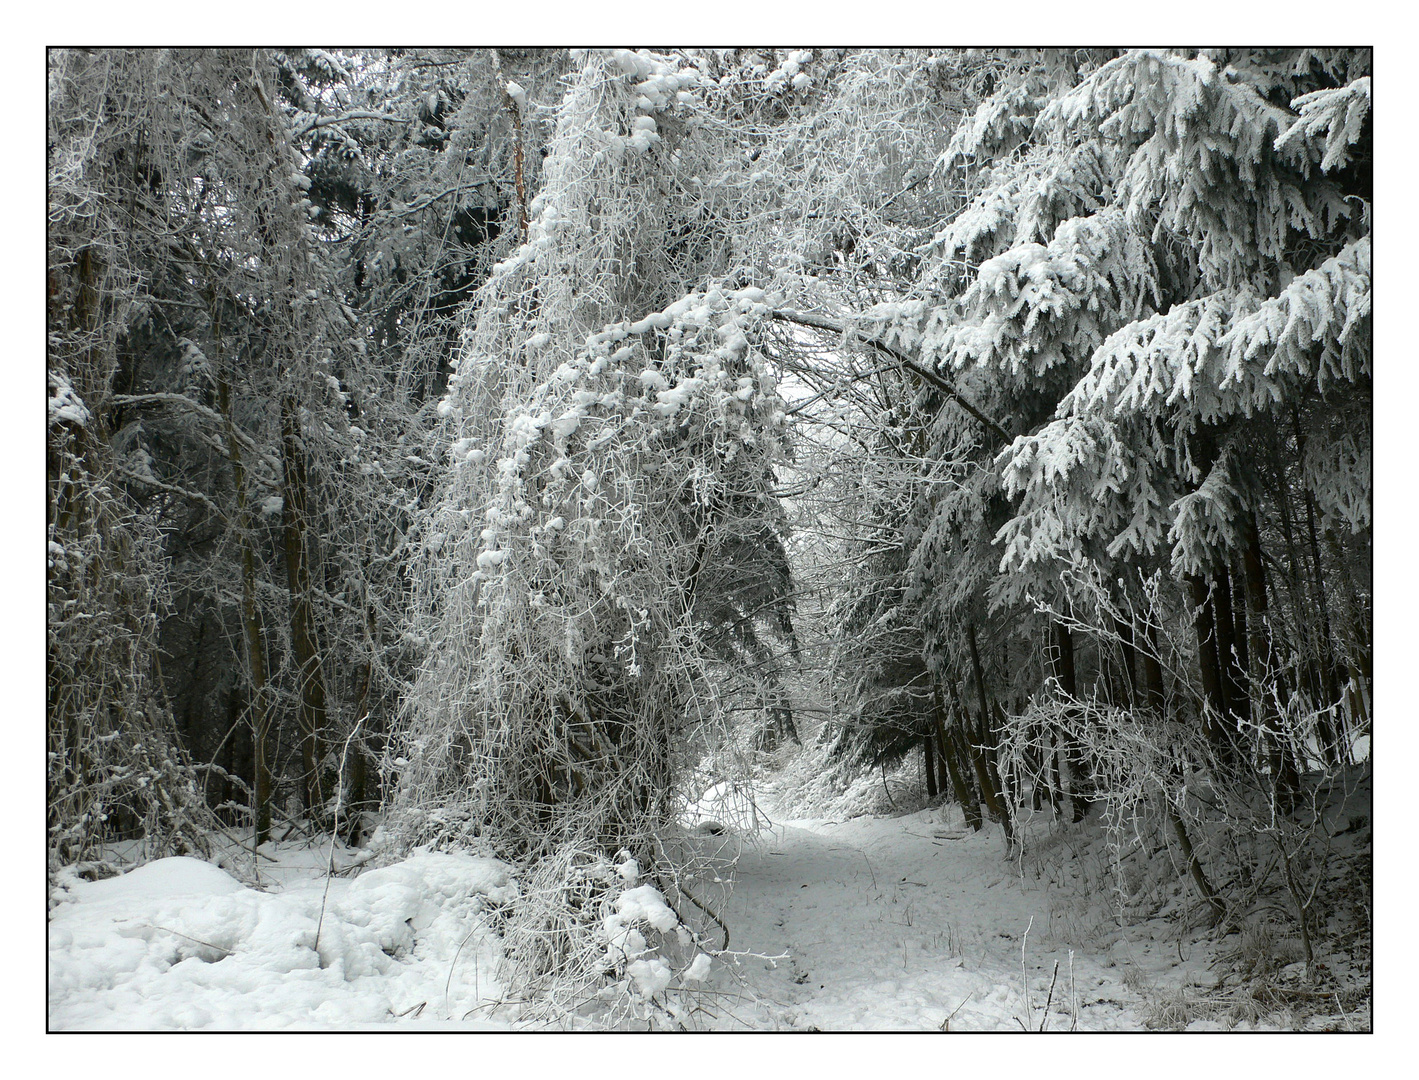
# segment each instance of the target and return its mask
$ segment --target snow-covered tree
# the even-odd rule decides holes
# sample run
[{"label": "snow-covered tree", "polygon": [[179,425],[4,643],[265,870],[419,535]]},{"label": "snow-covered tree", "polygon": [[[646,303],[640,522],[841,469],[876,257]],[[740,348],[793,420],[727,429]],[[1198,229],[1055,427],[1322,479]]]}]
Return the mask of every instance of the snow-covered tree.
[{"label": "snow-covered tree", "polygon": [[[53,348],[50,371],[73,391],[115,452],[107,490],[155,528],[165,558],[151,568],[157,594],[171,599],[159,618],[162,679],[183,743],[211,769],[206,789],[226,814],[253,804],[264,836],[273,811],[293,801],[315,820],[379,802],[375,765],[410,661],[401,633],[408,592],[405,530],[434,481],[428,436],[452,351],[448,314],[486,273],[480,250],[515,197],[516,181],[490,160],[496,180],[462,186],[463,158],[483,151],[488,116],[505,125],[512,104],[487,52],[425,69],[416,57],[255,50],[115,50],[52,56],[54,214],[65,223],[55,231],[56,331],[74,320],[66,266],[93,267],[93,317],[111,342],[104,349]],[[489,229],[459,242],[431,243],[481,212]],[[461,164],[453,166],[436,134],[440,115]],[[461,92],[461,121],[445,115],[460,85],[482,93]]]},{"label": "snow-covered tree", "polygon": [[[1039,111],[1031,141],[1057,160],[1090,157],[1096,206],[1060,224],[1044,242],[1027,240],[983,264],[972,287],[980,314],[946,336],[949,362],[1049,366],[1070,353],[1088,367],[1060,402],[1054,420],[1017,438],[998,458],[1005,490],[1019,501],[998,539],[1014,591],[1083,557],[1118,566],[1146,565],[1163,552],[1172,575],[1188,582],[1195,607],[1211,606],[1223,665],[1245,664],[1245,632],[1225,626],[1228,605],[1236,627],[1268,617],[1261,523],[1285,512],[1266,497],[1254,461],[1295,455],[1280,486],[1307,504],[1320,530],[1365,535],[1369,518],[1370,329],[1368,61],[1365,53],[1319,55],[1301,51],[1266,57],[1132,53],[1109,63]],[[1204,676],[1218,713],[1245,716],[1245,671],[1209,670],[1202,640]],[[1333,638],[1323,649],[1354,655]]]}]

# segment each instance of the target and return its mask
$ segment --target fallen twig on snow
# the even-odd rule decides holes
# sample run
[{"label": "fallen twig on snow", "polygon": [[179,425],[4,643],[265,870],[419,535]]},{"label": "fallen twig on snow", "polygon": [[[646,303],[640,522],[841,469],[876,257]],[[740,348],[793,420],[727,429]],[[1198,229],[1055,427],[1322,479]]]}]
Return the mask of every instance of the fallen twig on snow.
[{"label": "fallen twig on snow", "polygon": [[1032,1019],[1025,954],[1028,936],[1033,924],[1033,916],[1032,914],[1022,940],[1021,953],[1022,987],[1026,1016],[1022,1024],[1026,1031],[1031,1031]]},{"label": "fallen twig on snow", "polygon": [[964,1000],[944,1019],[939,1027],[943,1031],[949,1031],[949,1021],[956,1016],[973,995],[975,991],[970,991]]},{"label": "fallen twig on snow", "polygon": [[1048,993],[1041,1025],[1039,1030],[1043,1033],[1046,1029],[1049,1016],[1049,1009],[1052,1002],[1052,998],[1053,992],[1057,978],[1059,965],[1057,959],[1054,963],[1051,981]]}]

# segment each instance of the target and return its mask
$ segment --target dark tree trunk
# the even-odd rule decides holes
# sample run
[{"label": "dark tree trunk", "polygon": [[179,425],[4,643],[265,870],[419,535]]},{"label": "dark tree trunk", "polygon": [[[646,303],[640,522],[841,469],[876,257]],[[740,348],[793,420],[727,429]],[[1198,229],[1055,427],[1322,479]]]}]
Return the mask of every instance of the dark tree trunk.
[{"label": "dark tree trunk", "polygon": [[1243,524],[1243,566],[1248,618],[1249,667],[1252,672],[1261,676],[1268,681],[1274,665],[1270,635],[1265,567],[1259,531],[1254,514],[1248,512]]},{"label": "dark tree trunk", "polygon": [[298,671],[299,716],[305,807],[312,820],[320,821],[327,796],[321,765],[324,755],[323,741],[326,727],[326,696],[320,656],[315,637],[309,543],[308,478],[295,401],[288,395],[282,402],[282,439],[284,474],[283,524],[292,647]]},{"label": "dark tree trunk", "polygon": [[1121,619],[1115,618],[1115,631],[1117,635],[1123,660],[1124,684],[1124,692],[1119,703],[1125,709],[1132,709],[1139,702],[1139,694],[1137,664],[1137,651],[1134,644],[1133,628],[1131,624]]},{"label": "dark tree trunk", "polygon": [[1351,655],[1350,666],[1359,669],[1353,674],[1367,681],[1372,680],[1372,654],[1367,623],[1361,614],[1362,608],[1354,578],[1349,568],[1342,548],[1332,532],[1327,531],[1326,540],[1340,579],[1341,587],[1338,593],[1351,640],[1347,653]]},{"label": "dark tree trunk", "polygon": [[1348,679],[1347,687],[1342,688],[1347,724],[1350,734],[1347,740],[1347,750],[1353,750],[1354,737],[1371,726],[1369,705],[1371,660],[1367,629],[1360,613],[1360,605],[1353,577],[1347,565],[1344,552],[1332,532],[1327,530],[1325,537],[1340,584],[1337,593],[1348,638],[1344,652],[1345,673]]},{"label": "dark tree trunk", "polygon": [[[350,828],[349,837],[352,844],[357,840],[359,814],[370,805],[369,774],[366,752],[369,733],[371,703],[370,699],[373,677],[373,663],[367,659],[359,668],[360,674],[358,701],[356,713],[356,730],[361,736],[351,740],[348,768],[350,772],[349,795]],[[372,645],[374,634],[374,619],[371,611],[366,617]]]},{"label": "dark tree trunk", "polygon": [[1047,774],[1050,800],[1054,815],[1058,818],[1062,812],[1065,793],[1064,771],[1067,771],[1067,761],[1065,765],[1065,770],[1061,770],[1062,741],[1054,731],[1047,731],[1044,736],[1048,746],[1047,765]]},{"label": "dark tree trunk", "polygon": [[923,737],[922,749],[925,777],[928,796],[929,800],[935,800],[938,795],[938,787],[936,771],[936,756],[933,736],[928,734]]},{"label": "dark tree trunk", "polygon": [[1226,738],[1234,745],[1250,711],[1245,690],[1246,681],[1244,670],[1239,665],[1239,650],[1235,635],[1236,615],[1233,610],[1231,577],[1226,567],[1219,567],[1216,573],[1212,595],[1218,651],[1219,673],[1227,709],[1225,714]]},{"label": "dark tree trunk", "polygon": [[257,606],[255,556],[252,545],[251,522],[245,479],[245,471],[231,410],[230,389],[225,379],[218,379],[218,400],[226,426],[228,458],[232,467],[237,506],[237,529],[240,552],[242,583],[242,620],[248,677],[251,685],[251,724],[253,741],[256,844],[264,843],[270,836],[272,782],[268,752],[268,739],[271,716],[267,678],[264,635]]},{"label": "dark tree trunk", "polygon": [[1023,766],[1031,780],[1031,793],[1030,804],[1033,811],[1041,811],[1044,800],[1048,797],[1048,785],[1045,779],[1047,767],[1046,756],[1041,744],[1047,735],[1047,728],[1043,724],[1030,727],[1027,743],[1023,750]]},{"label": "dark tree trunk", "polygon": [[1148,622],[1144,634],[1146,646],[1142,651],[1142,661],[1145,705],[1160,717],[1165,715],[1166,700],[1165,681],[1159,651],[1156,627]]},{"label": "dark tree trunk", "polygon": [[[1309,606],[1306,599],[1302,577],[1303,557],[1295,538],[1294,511],[1284,471],[1279,476],[1275,492],[1280,510],[1279,523],[1286,550],[1286,567],[1290,572],[1283,575],[1295,622],[1291,639],[1293,649],[1308,658],[1314,656],[1317,649],[1313,620],[1307,617]],[[1307,662],[1297,673],[1297,690],[1309,693],[1313,702],[1320,701],[1320,687],[1314,680],[1314,666]]]},{"label": "dark tree trunk", "polygon": [[[1288,573],[1285,579],[1296,621],[1295,638],[1297,649],[1305,655],[1297,673],[1298,691],[1304,691],[1315,706],[1320,707],[1327,695],[1321,670],[1328,644],[1312,614],[1314,609],[1313,596],[1308,595],[1306,573],[1308,558],[1302,551],[1295,535],[1297,524],[1288,478],[1282,468],[1279,472],[1275,492],[1280,509],[1279,522],[1286,547]],[[1304,450],[1304,440],[1297,416],[1293,415],[1297,461]],[[1319,739],[1324,743],[1333,742],[1323,714],[1319,719]],[[1322,753],[1329,760],[1328,750]]]},{"label": "dark tree trunk", "polygon": [[975,821],[977,829],[983,826],[984,816],[982,809],[985,800],[981,791],[973,754],[970,749],[968,737],[963,728],[954,725],[948,729],[948,737],[952,761],[963,786],[967,799],[968,818]]},{"label": "dark tree trunk", "polygon": [[[1337,704],[1341,697],[1336,661],[1335,641],[1332,633],[1324,571],[1318,541],[1313,497],[1308,487],[1303,487],[1304,501],[1315,598],[1320,617],[1317,657],[1324,696],[1324,705],[1328,707]],[[1331,720],[1331,714],[1318,712],[1318,723],[1327,756],[1332,764],[1341,764],[1346,756],[1342,751],[1340,734]]]},{"label": "dark tree trunk", "polygon": [[1217,672],[1220,689],[1219,699],[1226,707],[1222,710],[1224,717],[1234,716],[1236,692],[1232,677],[1234,620],[1232,615],[1229,585],[1225,570],[1218,570],[1212,580],[1209,595],[1211,606],[1212,628],[1216,643]]},{"label": "dark tree trunk", "polygon": [[1065,695],[1071,698],[1077,698],[1077,675],[1075,666],[1074,645],[1072,634],[1066,626],[1057,622],[1053,624],[1055,643],[1054,664],[1056,676]]},{"label": "dark tree trunk", "polygon": [[[228,776],[250,776],[241,768],[246,754],[240,754],[238,744],[246,731],[240,723],[242,708],[238,693],[234,687],[227,693],[227,722],[229,733],[224,742],[218,763],[226,775],[221,779],[219,804],[225,805],[236,801],[238,791]],[[231,812],[224,810],[224,815]]]},{"label": "dark tree trunk", "polygon": [[1006,816],[989,774],[982,747],[977,744],[979,726],[952,683],[952,692],[962,719],[961,727],[954,733],[960,744],[962,752],[970,763],[976,782],[976,788],[981,800],[992,819],[1000,820]]},{"label": "dark tree trunk", "polygon": [[1259,531],[1254,513],[1247,513],[1243,523],[1243,573],[1245,585],[1248,635],[1248,665],[1253,684],[1260,688],[1257,717],[1263,736],[1268,765],[1282,790],[1294,793],[1300,786],[1292,751],[1277,729],[1282,705],[1281,673],[1277,670],[1270,632],[1266,575]]},{"label": "dark tree trunk", "polygon": [[1203,689],[1211,710],[1203,710],[1202,724],[1205,735],[1224,761],[1230,761],[1230,749],[1223,726],[1230,711],[1222,680],[1219,659],[1215,616],[1206,581],[1199,575],[1191,574],[1186,577],[1195,610],[1194,624]]},{"label": "dark tree trunk", "polygon": [[1352,574],[1346,564],[1345,554],[1333,534],[1327,531],[1326,538],[1341,586],[1337,592],[1346,629],[1347,639],[1344,651],[1345,672],[1358,691],[1368,693],[1368,684],[1371,680],[1372,660],[1366,621],[1361,613],[1362,608]]},{"label": "dark tree trunk", "polygon": [[975,796],[966,777],[964,769],[969,767],[956,740],[952,738],[953,732],[949,729],[944,716],[945,708],[937,688],[937,708],[934,715],[937,739],[944,764],[958,802],[962,807],[967,824],[976,832],[983,827],[979,801]]},{"label": "dark tree trunk", "polygon": [[1013,825],[995,759],[995,742],[991,732],[991,708],[978,649],[975,626],[972,622],[967,626],[969,651],[980,710],[978,729],[980,733],[980,747],[982,790],[987,797],[987,804],[1002,823],[1008,848],[1013,846]]},{"label": "dark tree trunk", "polygon": [[[1324,681],[1325,705],[1333,705],[1339,701],[1340,696],[1328,601],[1316,522],[1315,504],[1310,488],[1303,483],[1302,490],[1306,518],[1307,534],[1317,608],[1320,616],[1320,648],[1317,655]],[[1304,456],[1305,440],[1300,424],[1299,410],[1292,410],[1292,417],[1297,445],[1298,461]]]},{"label": "dark tree trunk", "polygon": [[988,776],[994,791],[1008,848],[1013,844],[1013,821],[1012,812],[1013,800],[999,766],[998,748],[998,732],[989,717],[982,722],[982,738],[981,743]]},{"label": "dark tree trunk", "polygon": [[1212,910],[1214,924],[1225,915],[1225,905],[1208,879],[1197,855],[1181,818],[1171,803],[1166,803],[1166,812],[1180,846],[1190,874],[1202,897]]},{"label": "dark tree trunk", "polygon": [[1242,692],[1242,706],[1245,713],[1254,712],[1256,703],[1253,699],[1254,688],[1250,681],[1250,652],[1249,615],[1244,576],[1233,573],[1230,579],[1232,591],[1232,607],[1234,622],[1232,642],[1235,653],[1235,679]]},{"label": "dark tree trunk", "polygon": [[[1063,693],[1070,702],[1065,706],[1072,718],[1076,713],[1072,703],[1078,696],[1078,688],[1073,635],[1067,626],[1057,622],[1053,624],[1055,648],[1052,658],[1056,677]],[[1086,771],[1081,750],[1067,732],[1061,732],[1059,740],[1069,781],[1068,786],[1072,820],[1077,823],[1083,820],[1087,809],[1084,793]]]}]

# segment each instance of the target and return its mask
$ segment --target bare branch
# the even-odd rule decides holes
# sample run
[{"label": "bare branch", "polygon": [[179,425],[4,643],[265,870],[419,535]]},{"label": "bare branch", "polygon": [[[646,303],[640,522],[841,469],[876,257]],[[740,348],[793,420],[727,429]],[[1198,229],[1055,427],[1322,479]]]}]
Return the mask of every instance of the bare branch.
[{"label": "bare branch", "polygon": [[406,124],[412,122],[410,118],[363,110],[356,110],[336,116],[320,117],[313,116],[294,128],[294,136],[300,137],[320,128],[358,120],[370,120]]},{"label": "bare branch", "polygon": [[[899,365],[909,370],[945,394],[973,418],[997,436],[1006,445],[1013,439],[1003,426],[986,414],[950,382],[933,369],[880,340],[865,337],[859,339],[865,345],[892,359]],[[824,317],[792,310],[774,310],[773,317],[782,321],[795,323],[807,327],[841,335],[848,329],[845,325]]]}]

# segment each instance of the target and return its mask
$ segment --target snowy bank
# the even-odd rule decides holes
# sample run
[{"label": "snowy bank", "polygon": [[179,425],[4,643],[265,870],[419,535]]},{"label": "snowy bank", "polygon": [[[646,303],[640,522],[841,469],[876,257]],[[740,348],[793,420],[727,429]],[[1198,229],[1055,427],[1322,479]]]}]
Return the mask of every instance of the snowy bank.
[{"label": "snowy bank", "polygon": [[487,1026],[486,1012],[504,991],[497,979],[502,944],[487,924],[491,906],[509,902],[517,895],[509,866],[489,858],[425,852],[350,879],[319,877],[307,872],[276,892],[248,888],[216,866],[191,858],[166,858],[105,881],[67,880],[49,920],[49,1022],[52,1029],[333,1029],[386,1024],[406,1016]]}]

